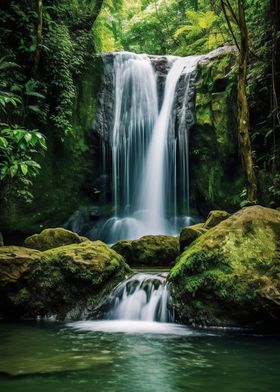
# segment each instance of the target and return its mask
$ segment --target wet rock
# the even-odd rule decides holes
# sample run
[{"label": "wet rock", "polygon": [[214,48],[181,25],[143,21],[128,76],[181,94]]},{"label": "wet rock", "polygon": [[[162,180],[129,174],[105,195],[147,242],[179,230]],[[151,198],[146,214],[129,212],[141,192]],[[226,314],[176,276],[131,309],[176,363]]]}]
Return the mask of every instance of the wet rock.
[{"label": "wet rock", "polygon": [[125,263],[123,257],[100,241],[87,241],[82,243],[62,246],[42,252],[36,250],[13,246],[0,248],[0,266],[1,270],[0,279],[0,317],[40,317],[53,316],[63,321],[71,311],[78,319],[88,306],[94,306],[116,285],[130,272],[129,268]]},{"label": "wet rock", "polygon": [[203,226],[204,229],[209,229],[216,226],[217,225],[224,220],[225,220],[230,217],[230,214],[228,212],[224,211],[216,210],[212,210],[208,215],[207,219]]},{"label": "wet rock", "polygon": [[85,237],[82,237],[77,234],[63,228],[51,228],[43,230],[40,234],[35,234],[29,237],[24,240],[24,246],[26,247],[43,251],[54,248],[59,247],[65,245],[76,244],[89,240]]},{"label": "wet rock", "polygon": [[180,252],[179,238],[170,236],[160,235],[149,235],[136,240],[127,241],[127,240],[118,242],[111,248],[113,249],[124,257],[127,263],[134,266],[168,266],[173,265]]},{"label": "wet rock", "polygon": [[185,247],[189,246],[189,245],[208,230],[205,228],[203,223],[202,223],[194,225],[183,228],[180,234],[180,251],[183,252]]},{"label": "wet rock", "polygon": [[181,254],[175,266],[170,273],[169,279],[172,284],[174,297],[179,315],[184,322],[199,325],[239,326],[250,326],[279,327],[280,317],[280,212],[259,206],[251,206],[239,211],[209,230]]}]

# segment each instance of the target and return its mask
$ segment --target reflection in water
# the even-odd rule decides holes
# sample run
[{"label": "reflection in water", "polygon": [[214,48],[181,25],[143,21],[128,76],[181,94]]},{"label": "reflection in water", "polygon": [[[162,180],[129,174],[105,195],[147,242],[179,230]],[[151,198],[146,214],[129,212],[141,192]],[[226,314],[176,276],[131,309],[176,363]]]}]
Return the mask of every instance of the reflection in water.
[{"label": "reflection in water", "polygon": [[[213,391],[218,392],[255,391],[253,392],[276,391],[280,381],[279,369],[280,355],[278,339],[260,336],[248,336],[231,332],[215,332],[195,331],[181,326],[146,322],[142,323],[142,331],[135,329],[136,323],[132,321],[127,322],[120,328],[121,321],[104,321],[96,322],[82,322],[67,324],[34,324],[0,325],[0,345],[0,390],[12,392],[46,392],[51,390],[62,392],[89,392],[93,391],[116,392],[134,391],[139,392]],[[149,329],[153,323],[153,330]]]}]

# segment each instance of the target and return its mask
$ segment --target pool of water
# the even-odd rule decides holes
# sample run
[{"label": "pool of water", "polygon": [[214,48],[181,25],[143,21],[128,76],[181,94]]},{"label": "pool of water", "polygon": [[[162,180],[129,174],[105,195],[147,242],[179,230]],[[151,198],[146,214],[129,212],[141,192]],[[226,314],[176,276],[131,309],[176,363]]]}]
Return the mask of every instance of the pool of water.
[{"label": "pool of water", "polygon": [[171,324],[131,321],[82,321],[66,324],[45,322],[12,324],[0,324],[0,391],[15,392],[104,392],[165,392],[188,391],[243,392],[247,391],[262,392],[279,390],[280,380],[280,338],[249,334],[239,331],[195,330],[182,326]]}]

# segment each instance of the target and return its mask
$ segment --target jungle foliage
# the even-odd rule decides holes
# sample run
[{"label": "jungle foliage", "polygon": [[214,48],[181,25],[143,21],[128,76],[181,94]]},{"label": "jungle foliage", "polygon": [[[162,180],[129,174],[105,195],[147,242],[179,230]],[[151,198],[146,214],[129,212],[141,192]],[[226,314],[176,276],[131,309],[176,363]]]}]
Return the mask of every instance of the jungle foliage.
[{"label": "jungle foliage", "polygon": [[[238,0],[133,0],[28,0],[0,0],[0,124],[1,195],[20,197],[31,200],[31,181],[38,172],[40,159],[38,152],[43,152],[50,141],[44,139],[51,132],[53,145],[74,146],[78,154],[83,152],[85,147],[73,124],[73,113],[80,77],[96,51],[126,50],[156,54],[188,55],[205,53],[224,44],[236,44],[234,36],[239,39],[238,25],[230,13],[223,13],[223,4],[228,4],[236,11]],[[279,2],[275,0],[249,0],[244,2],[249,44],[247,87],[246,91],[249,104],[253,157],[258,185],[258,199],[265,204],[276,207],[280,201],[280,158],[279,149],[280,141],[279,130],[280,126],[279,95],[280,76],[279,29]],[[234,30],[230,31],[227,16]]]},{"label": "jungle foliage", "polygon": [[79,141],[73,126],[73,111],[78,81],[80,76],[94,52],[92,33],[92,27],[103,1],[54,0],[24,0],[20,2],[11,0],[1,0],[0,5],[0,152],[1,202],[7,202],[8,199],[22,197],[27,201],[31,201],[32,197],[31,189],[32,179],[38,174],[40,167],[38,154],[47,148],[46,136],[51,128],[56,143],[74,144],[79,151]]}]

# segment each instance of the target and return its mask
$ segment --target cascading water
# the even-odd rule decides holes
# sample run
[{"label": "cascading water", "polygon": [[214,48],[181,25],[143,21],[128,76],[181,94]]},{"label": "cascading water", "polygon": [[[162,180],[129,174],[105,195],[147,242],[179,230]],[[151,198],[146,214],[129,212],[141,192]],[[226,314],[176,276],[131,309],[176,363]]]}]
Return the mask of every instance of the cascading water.
[{"label": "cascading water", "polygon": [[[189,77],[198,61],[198,57],[189,57],[175,60],[171,69],[167,77],[162,107],[158,117],[154,128],[146,160],[146,164],[140,184],[138,209],[145,212],[144,221],[152,234],[174,233],[176,228],[171,225],[167,218],[173,215],[174,219],[177,215],[177,147],[176,124],[176,112],[174,109],[174,104],[176,96],[176,86],[184,71]],[[188,161],[187,148],[185,151],[181,149],[183,162]],[[182,142],[187,144],[187,134],[186,127],[184,127],[186,137]],[[187,203],[187,211],[188,209],[188,194],[184,201]],[[180,119],[181,124],[184,124],[183,114]],[[183,113],[185,116],[185,105],[182,106]],[[186,86],[187,91],[189,88],[189,82]],[[170,207],[171,211],[167,211]],[[184,175],[188,174],[185,171]],[[184,186],[187,188],[188,184]]]},{"label": "cascading water", "polygon": [[[165,57],[168,73],[166,79],[163,101],[159,111],[158,82],[158,75],[152,63],[156,56],[139,55],[128,53],[115,53],[113,65],[114,107],[113,129],[110,133],[110,142],[112,169],[111,168],[114,206],[114,216],[105,223],[101,236],[107,242],[114,243],[121,239],[134,239],[147,234],[177,234],[182,226],[188,225],[188,220],[180,223],[177,218],[181,215],[189,217],[188,142],[188,131],[194,122],[194,117],[192,105],[194,92],[194,82],[196,65],[200,57],[194,56],[183,58],[173,57]],[[177,93],[178,85],[183,91],[179,98]],[[106,65],[106,54],[102,59]],[[113,68],[105,67],[105,72]]]},{"label": "cascading water", "polygon": [[108,242],[114,242],[119,239],[132,238],[139,237],[144,229],[139,220],[135,219],[137,193],[139,190],[139,176],[142,176],[145,169],[145,159],[153,128],[157,118],[158,112],[158,107],[156,77],[155,72],[148,57],[127,53],[123,53],[115,56],[114,61],[114,79],[115,93],[114,124],[111,139],[112,163],[113,192],[114,206],[114,217],[107,221],[103,231],[108,233]]},{"label": "cascading water", "polygon": [[167,278],[167,273],[137,273],[117,286],[103,305],[105,311],[102,312],[102,318],[109,320],[131,320],[146,321],[169,322],[174,322],[174,317],[172,303],[166,278]]}]

